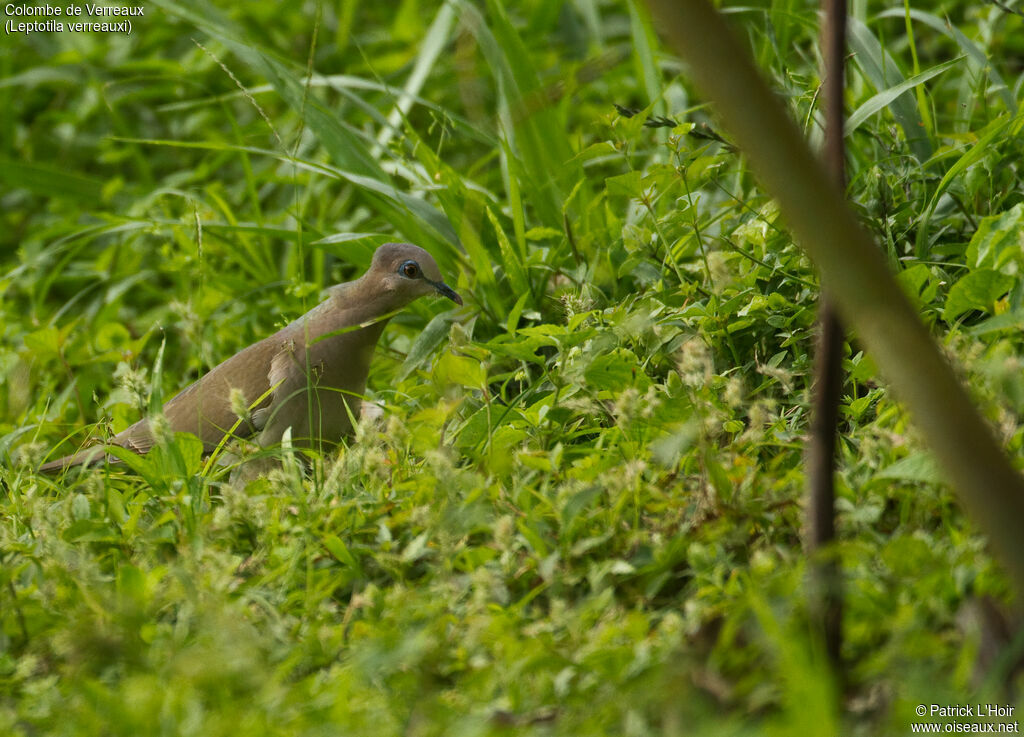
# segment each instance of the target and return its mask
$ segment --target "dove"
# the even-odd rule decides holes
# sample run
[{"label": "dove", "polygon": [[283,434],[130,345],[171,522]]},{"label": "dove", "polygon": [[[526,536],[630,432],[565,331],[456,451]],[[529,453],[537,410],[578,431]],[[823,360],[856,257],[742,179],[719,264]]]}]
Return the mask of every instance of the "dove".
[{"label": "dove", "polygon": [[[285,327],[228,358],[164,404],[162,413],[171,432],[188,432],[202,440],[205,452],[212,452],[227,436],[252,439],[263,448],[276,446],[289,428],[292,446],[314,448],[335,446],[352,432],[352,418],[358,416],[375,346],[390,318],[419,297],[437,293],[462,306],[462,298],[443,281],[437,264],[428,252],[413,244],[389,243],[376,249],[369,269],[358,279],[328,288],[327,299]],[[116,434],[108,443],[142,454],[148,452],[156,442],[149,419],[143,419]],[[50,474],[79,465],[101,463],[106,455],[98,448],[92,448],[43,464],[39,470]]]}]

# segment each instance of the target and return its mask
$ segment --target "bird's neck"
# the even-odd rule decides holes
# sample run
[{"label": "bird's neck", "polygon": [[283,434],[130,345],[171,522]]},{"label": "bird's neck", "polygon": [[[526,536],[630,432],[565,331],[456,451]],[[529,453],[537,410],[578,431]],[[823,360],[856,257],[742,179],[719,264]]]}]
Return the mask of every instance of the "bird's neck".
[{"label": "bird's neck", "polygon": [[407,301],[399,299],[394,292],[381,290],[379,281],[370,281],[367,274],[359,279],[332,287],[329,291],[330,296],[326,304],[330,304],[344,319],[347,324],[365,324],[381,322],[381,329],[391,317],[406,305]]},{"label": "bird's neck", "polygon": [[396,310],[391,306],[388,294],[370,290],[366,282],[361,279],[331,287],[328,291],[329,298],[292,323],[291,328],[304,335],[306,340],[320,341],[348,336],[348,340],[356,339],[360,343],[375,344],[387,323]]}]

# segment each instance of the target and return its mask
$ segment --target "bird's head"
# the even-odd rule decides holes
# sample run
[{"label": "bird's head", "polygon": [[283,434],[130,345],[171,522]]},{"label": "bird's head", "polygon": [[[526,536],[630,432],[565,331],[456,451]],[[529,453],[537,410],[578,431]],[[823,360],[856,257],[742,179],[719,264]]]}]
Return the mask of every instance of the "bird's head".
[{"label": "bird's head", "polygon": [[425,250],[412,244],[388,243],[379,247],[374,254],[370,268],[366,276],[397,303],[404,305],[422,296],[435,293],[446,297],[459,305],[463,304],[461,297],[443,281],[439,268],[431,255]]}]

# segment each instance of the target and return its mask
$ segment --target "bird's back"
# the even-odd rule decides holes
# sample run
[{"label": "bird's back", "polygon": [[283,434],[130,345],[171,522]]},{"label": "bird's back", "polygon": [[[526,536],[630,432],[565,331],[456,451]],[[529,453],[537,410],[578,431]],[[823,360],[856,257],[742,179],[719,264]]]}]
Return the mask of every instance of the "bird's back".
[{"label": "bird's back", "polygon": [[[219,364],[202,377],[176,395],[163,406],[163,413],[171,431],[192,433],[201,439],[207,452],[213,450],[227,434],[244,438],[251,437],[259,429],[235,411],[242,409],[256,409],[270,403],[269,366],[282,341],[279,332],[248,347]],[[148,420],[143,419],[116,435],[111,442],[139,452],[148,452],[154,441]],[[232,390],[239,391],[241,401],[232,406]]]}]

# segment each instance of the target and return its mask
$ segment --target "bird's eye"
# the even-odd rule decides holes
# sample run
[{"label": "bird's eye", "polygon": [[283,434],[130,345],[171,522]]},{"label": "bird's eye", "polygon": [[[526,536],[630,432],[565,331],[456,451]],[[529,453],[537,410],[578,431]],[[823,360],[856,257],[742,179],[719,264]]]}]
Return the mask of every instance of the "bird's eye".
[{"label": "bird's eye", "polygon": [[408,278],[412,279],[416,278],[420,275],[420,271],[416,262],[410,260],[405,262],[401,265],[399,270],[401,274]]}]

